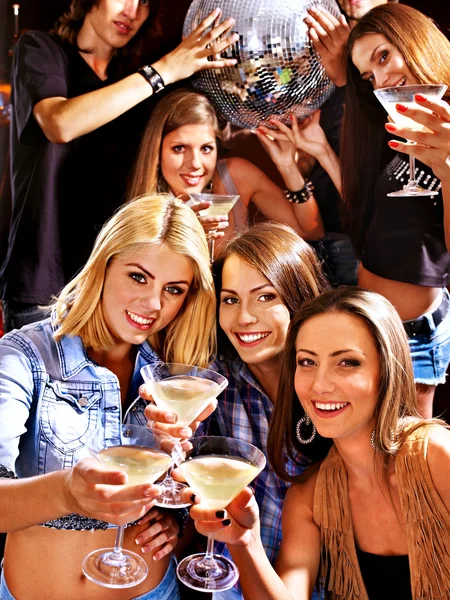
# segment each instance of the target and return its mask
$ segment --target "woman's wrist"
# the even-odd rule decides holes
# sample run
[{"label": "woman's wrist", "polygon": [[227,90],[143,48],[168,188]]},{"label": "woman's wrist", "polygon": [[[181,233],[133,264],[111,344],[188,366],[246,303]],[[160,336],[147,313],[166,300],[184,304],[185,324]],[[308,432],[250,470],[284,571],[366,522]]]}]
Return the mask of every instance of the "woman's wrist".
[{"label": "woman's wrist", "polygon": [[283,169],[279,169],[280,174],[282,178],[287,189],[292,190],[298,190],[302,188],[305,184],[305,179],[301,173],[296,163],[293,163],[292,167]]}]

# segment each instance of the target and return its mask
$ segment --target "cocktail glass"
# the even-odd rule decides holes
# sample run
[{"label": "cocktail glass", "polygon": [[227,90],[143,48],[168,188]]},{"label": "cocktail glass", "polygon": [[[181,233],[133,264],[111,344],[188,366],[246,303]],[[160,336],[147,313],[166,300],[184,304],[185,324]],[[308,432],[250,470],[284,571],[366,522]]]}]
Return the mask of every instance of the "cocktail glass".
[{"label": "cocktail glass", "polygon": [[[228,380],[218,373],[210,369],[185,364],[156,362],[142,367],[141,372],[144,382],[150,386],[152,395],[156,405],[166,411],[175,413],[178,417],[177,424],[189,426],[202,412],[211,400],[215,399],[228,386]],[[176,481],[171,477],[172,466],[168,471],[164,481],[160,484],[163,488],[163,493],[158,499],[157,506],[179,508],[191,505],[182,500],[181,492],[185,484]],[[178,454],[174,459],[174,465],[180,462]]]},{"label": "cocktail glass", "polygon": [[[199,211],[198,216],[224,216],[228,214],[240,197],[239,195],[227,195],[208,193],[191,193],[189,195],[193,203],[196,204],[204,202],[211,202],[211,206],[209,208]],[[208,245],[211,262],[212,264],[214,260],[215,241],[214,238],[209,235],[208,238]],[[216,233],[218,228],[210,230],[209,234]]]},{"label": "cocktail glass", "polygon": [[[206,436],[190,439],[193,448],[186,453],[186,460],[179,466],[190,487],[201,499],[201,505],[213,510],[223,510],[259,473],[265,467],[266,461],[264,454],[250,443],[238,439],[216,436]],[[207,553],[200,553],[189,556],[180,562],[177,568],[177,575],[184,584],[193,589],[204,592],[213,591],[223,591],[232,587],[239,578],[239,572],[235,564],[226,557],[213,553],[214,539],[213,535],[208,535]]]},{"label": "cocktail glass", "polygon": [[[418,107],[413,98],[417,94],[425,95],[431,98],[438,99],[442,98],[448,86],[441,84],[418,84],[416,85],[410,85],[381,88],[373,91],[374,93],[394,122],[400,126],[417,129],[427,130],[426,127],[409,118],[405,114],[397,112],[396,104],[400,103],[408,107]],[[409,158],[409,180],[402,190],[395,191],[387,194],[387,196],[434,196],[439,192],[426,190],[419,186],[415,177],[415,157],[410,155]],[[414,144],[417,142],[408,141],[408,144]],[[433,111],[420,107],[430,113]]]},{"label": "cocktail glass", "polygon": [[[182,450],[177,440],[164,432],[147,428],[143,426],[126,424],[122,426],[118,438],[114,440],[105,439],[105,428],[98,428],[88,439],[86,444],[90,454],[96,458],[106,470],[119,470],[127,474],[127,487],[148,483],[153,483],[173,465],[174,448],[181,454]],[[124,531],[124,526],[118,526],[113,548],[104,548],[96,550],[87,555],[82,564],[83,573],[90,581],[105,587],[119,589],[131,587],[139,584],[147,577],[148,569],[146,562],[135,553],[122,548]]]}]

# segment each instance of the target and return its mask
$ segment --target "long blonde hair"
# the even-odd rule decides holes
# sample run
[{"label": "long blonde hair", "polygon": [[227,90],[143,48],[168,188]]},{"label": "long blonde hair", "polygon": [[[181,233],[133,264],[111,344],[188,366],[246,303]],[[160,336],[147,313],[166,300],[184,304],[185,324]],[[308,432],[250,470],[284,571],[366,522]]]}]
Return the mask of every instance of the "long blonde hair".
[{"label": "long blonde hair", "polygon": [[173,320],[164,330],[149,336],[148,341],[164,361],[207,366],[215,351],[215,297],[209,257],[205,234],[194,212],[180,201],[165,195],[150,195],[137,198],[120,208],[104,226],[98,236],[90,257],[82,270],[62,291],[56,303],[56,341],[65,335],[81,337],[85,346],[97,349],[105,349],[114,346],[114,339],[105,321],[101,299],[107,268],[113,258],[131,254],[142,244],[155,246],[165,244],[171,251],[189,257],[194,273],[194,279],[181,310]]},{"label": "long blonde hair", "polygon": [[129,191],[129,199],[140,195],[164,191],[169,192],[168,186],[162,180],[162,175],[159,171],[161,150],[163,140],[166,135],[185,125],[205,124],[212,127],[218,140],[221,136],[218,118],[214,106],[203,94],[187,89],[179,89],[170,93],[159,102],[148,123],[142,139],[136,161]]}]

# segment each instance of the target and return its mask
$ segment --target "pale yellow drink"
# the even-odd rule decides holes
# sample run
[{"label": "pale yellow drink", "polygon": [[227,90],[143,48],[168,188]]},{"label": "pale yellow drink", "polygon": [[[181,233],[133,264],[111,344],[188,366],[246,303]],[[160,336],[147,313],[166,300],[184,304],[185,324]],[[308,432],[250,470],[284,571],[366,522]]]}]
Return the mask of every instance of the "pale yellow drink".
[{"label": "pale yellow drink", "polygon": [[259,469],[253,464],[243,459],[224,455],[225,456],[198,456],[184,462],[180,466],[189,485],[201,498],[201,504],[211,509],[221,509],[227,506],[259,473]]},{"label": "pale yellow drink", "polygon": [[209,207],[199,212],[199,216],[225,216],[230,212],[236,202],[234,201],[230,202],[222,203],[214,203]]},{"label": "pale yellow drink", "polygon": [[[418,106],[416,102],[407,102],[395,100],[390,102],[380,100],[383,106],[390,116],[395,123],[400,126],[403,127],[413,128],[415,130],[421,130],[430,131],[426,127],[417,122],[412,120],[402,113],[398,112],[396,108],[396,104],[400,103],[408,108],[417,108]],[[425,108],[426,107],[421,107],[422,110],[432,114],[432,111]]]},{"label": "pale yellow drink", "polygon": [[127,474],[128,480],[126,485],[133,486],[148,483],[152,484],[162,475],[168,470],[172,463],[171,457],[163,452],[150,448],[129,445],[131,446],[113,446],[106,448],[98,453],[97,456],[103,466],[111,470],[119,470]]},{"label": "pale yellow drink", "polygon": [[202,411],[207,402],[220,394],[221,390],[220,386],[212,380],[191,376],[181,375],[167,378],[152,383],[152,394],[157,405],[167,411],[174,412],[178,417],[178,424],[185,424],[190,425]]}]

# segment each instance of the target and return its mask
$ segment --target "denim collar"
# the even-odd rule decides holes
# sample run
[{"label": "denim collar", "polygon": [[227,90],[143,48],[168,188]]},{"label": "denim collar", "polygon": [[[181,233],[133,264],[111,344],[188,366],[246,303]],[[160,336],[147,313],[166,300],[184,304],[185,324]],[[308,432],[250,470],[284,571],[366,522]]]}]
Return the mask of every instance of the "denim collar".
[{"label": "denim collar", "polygon": [[[80,336],[63,336],[60,340],[56,342],[56,346],[61,370],[62,378],[65,380],[70,378],[77,374],[84,368],[96,364],[89,357]],[[156,353],[146,340],[138,348],[138,358],[140,354],[145,363],[160,360]],[[57,328],[52,324],[53,333]]]}]

